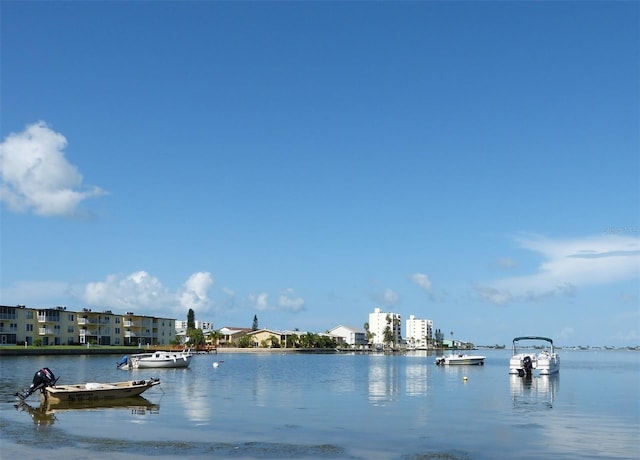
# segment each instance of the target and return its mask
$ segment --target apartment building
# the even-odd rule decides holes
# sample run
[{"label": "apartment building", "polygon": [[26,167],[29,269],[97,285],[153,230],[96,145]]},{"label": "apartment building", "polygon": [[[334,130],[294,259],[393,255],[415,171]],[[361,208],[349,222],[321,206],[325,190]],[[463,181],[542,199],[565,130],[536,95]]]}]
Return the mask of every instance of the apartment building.
[{"label": "apartment building", "polygon": [[428,345],[432,338],[433,330],[433,321],[426,319],[417,319],[414,315],[410,315],[409,319],[406,322],[406,329],[405,340],[409,348],[420,349],[427,349]]},{"label": "apartment building", "polygon": [[114,346],[133,345],[168,345],[176,338],[175,319],[136,315],[132,312],[128,312],[124,315],[116,314],[109,310],[100,311],[84,308],[79,311],[72,311],[63,306],[39,309],[18,306],[0,306],[0,344],[14,345],[19,344],[48,346],[53,345],[82,345],[86,344]]},{"label": "apartment building", "polygon": [[[372,334],[371,343],[376,346],[393,345],[397,345],[401,343],[402,339],[401,331],[402,323],[400,314],[389,312],[382,312],[381,309],[376,307],[373,313],[369,313],[369,333]],[[384,333],[388,330],[387,334]]]}]

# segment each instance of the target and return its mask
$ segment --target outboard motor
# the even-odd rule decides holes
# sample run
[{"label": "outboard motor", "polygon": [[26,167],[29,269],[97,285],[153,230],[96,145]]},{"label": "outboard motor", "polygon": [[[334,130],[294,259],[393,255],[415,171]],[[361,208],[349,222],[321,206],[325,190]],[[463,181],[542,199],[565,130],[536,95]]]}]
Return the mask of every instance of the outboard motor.
[{"label": "outboard motor", "polygon": [[34,376],[32,383],[29,388],[22,390],[14,395],[23,400],[29,397],[30,395],[39,390],[44,393],[44,388],[48,386],[54,386],[57,380],[54,375],[52,371],[48,368],[43,368],[37,372]]},{"label": "outboard motor", "polygon": [[524,372],[527,377],[531,377],[533,368],[533,365],[532,360],[530,356],[525,356],[523,359],[523,368]]}]

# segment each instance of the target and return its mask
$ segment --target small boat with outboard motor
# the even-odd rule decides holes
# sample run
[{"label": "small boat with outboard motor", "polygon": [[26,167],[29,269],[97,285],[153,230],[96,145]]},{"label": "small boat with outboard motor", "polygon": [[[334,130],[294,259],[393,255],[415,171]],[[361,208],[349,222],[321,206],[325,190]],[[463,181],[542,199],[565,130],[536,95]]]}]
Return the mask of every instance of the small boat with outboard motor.
[{"label": "small boat with outboard motor", "polygon": [[50,403],[71,402],[108,401],[138,396],[150,388],[160,384],[160,380],[155,378],[107,383],[97,383],[93,382],[65,385],[57,385],[58,380],[49,368],[44,368],[35,373],[31,386],[15,394],[20,400],[25,400],[35,392],[40,391],[42,400]]},{"label": "small boat with outboard motor", "polygon": [[[522,336],[513,339],[512,354],[509,365],[509,374],[524,377],[531,377],[535,371],[540,375],[552,375],[559,372],[560,362],[560,356],[556,353],[552,339],[546,337],[534,336]],[[525,341],[547,342],[541,346],[539,345],[534,345],[532,350],[525,350],[521,342]]]}]

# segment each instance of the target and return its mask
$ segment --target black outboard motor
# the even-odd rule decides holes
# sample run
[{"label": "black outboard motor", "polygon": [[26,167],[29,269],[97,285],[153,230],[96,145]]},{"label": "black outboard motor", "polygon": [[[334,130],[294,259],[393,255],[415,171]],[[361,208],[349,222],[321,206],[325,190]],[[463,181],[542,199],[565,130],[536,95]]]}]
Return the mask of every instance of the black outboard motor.
[{"label": "black outboard motor", "polygon": [[525,376],[530,378],[532,376],[533,366],[532,360],[530,356],[525,356],[522,360],[522,368],[518,369],[518,373],[519,377],[525,377]]},{"label": "black outboard motor", "polygon": [[54,386],[57,380],[54,375],[52,371],[48,368],[43,368],[37,372],[34,376],[32,383],[29,388],[22,390],[14,395],[23,400],[29,397],[30,395],[39,390],[44,393],[44,388],[48,386]]}]

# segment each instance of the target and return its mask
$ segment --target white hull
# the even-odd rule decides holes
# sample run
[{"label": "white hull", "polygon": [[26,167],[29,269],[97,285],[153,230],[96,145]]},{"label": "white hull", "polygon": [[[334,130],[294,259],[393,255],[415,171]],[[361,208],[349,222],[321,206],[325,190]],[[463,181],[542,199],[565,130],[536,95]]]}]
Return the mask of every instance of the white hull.
[{"label": "white hull", "polygon": [[[528,375],[530,376],[535,374],[543,376],[558,374],[560,366],[560,356],[556,353],[552,340],[544,337],[519,337],[514,339],[513,344],[513,353],[509,363],[509,374],[523,376]],[[516,343],[521,340],[539,340],[548,342],[550,345],[550,349],[534,350],[524,352],[522,351],[518,352]]]},{"label": "white hull", "polygon": [[193,355],[189,352],[171,352],[160,351],[156,352],[133,355],[125,362],[119,365],[119,368],[125,370],[137,369],[180,368],[185,368],[190,365]]},{"label": "white hull", "polygon": [[526,357],[530,359],[532,364],[532,370],[539,375],[551,375],[559,372],[559,357],[555,352],[552,356],[550,353],[542,352],[538,354],[532,353],[522,353],[514,355],[510,360],[510,365],[509,374],[519,375],[524,370]]},{"label": "white hull", "polygon": [[458,355],[444,356],[436,359],[436,364],[441,365],[484,365],[485,356],[473,355],[468,355],[460,354]]}]

